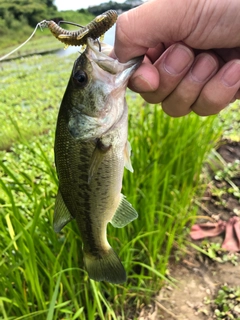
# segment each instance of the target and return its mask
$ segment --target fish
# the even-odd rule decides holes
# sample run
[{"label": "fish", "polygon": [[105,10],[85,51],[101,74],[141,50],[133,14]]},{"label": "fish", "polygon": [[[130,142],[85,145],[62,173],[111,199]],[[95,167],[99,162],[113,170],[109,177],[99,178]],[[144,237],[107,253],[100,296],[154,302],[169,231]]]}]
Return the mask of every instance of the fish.
[{"label": "fish", "polygon": [[54,149],[56,169],[59,181],[59,186],[56,198],[53,221],[53,227],[56,232],[60,232],[63,227],[74,218],[79,228],[83,245],[83,262],[90,279],[118,284],[126,281],[126,272],[118,256],[110,245],[107,239],[107,224],[111,223],[115,228],[122,228],[139,216],[136,211],[121,192],[124,167],[133,172],[130,158],[131,148],[128,138],[128,109],[125,97],[127,83],[130,77],[142,62],[143,57],[137,57],[125,63],[121,63],[116,59],[111,58],[109,54],[111,47],[101,43],[102,50],[100,52],[98,42],[88,37],[85,51],[76,59],[59,111],[56,128]]}]

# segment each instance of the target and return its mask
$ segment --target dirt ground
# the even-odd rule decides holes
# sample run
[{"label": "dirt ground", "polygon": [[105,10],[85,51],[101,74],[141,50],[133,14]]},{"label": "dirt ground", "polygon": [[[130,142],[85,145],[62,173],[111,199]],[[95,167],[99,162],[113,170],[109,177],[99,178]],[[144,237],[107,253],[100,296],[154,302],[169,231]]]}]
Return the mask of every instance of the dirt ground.
[{"label": "dirt ground", "polygon": [[[219,289],[222,285],[226,284],[230,287],[240,287],[240,253],[236,253],[232,254],[234,261],[221,262],[217,262],[189,246],[188,251],[180,263],[172,263],[170,266],[170,276],[177,280],[176,287],[167,284],[156,296],[152,305],[147,307],[140,312],[139,320],[158,320],[162,319],[173,320],[177,319],[182,320],[200,320],[223,319],[240,319],[240,312],[238,317],[230,318],[226,317],[218,318],[213,314],[216,307],[214,303]],[[202,205],[199,211],[199,216],[207,216],[214,221],[221,219],[227,221],[231,217],[236,215],[240,216],[240,204],[239,199],[228,193],[223,195],[219,198],[212,191],[216,186],[220,190],[225,187],[227,183],[222,181],[218,181],[213,178],[207,189],[203,199],[201,200]],[[236,159],[240,159],[240,142],[224,141],[220,148],[217,150],[226,162],[231,163]],[[204,240],[208,243],[222,243],[224,235]],[[240,187],[240,170],[237,175],[232,178],[236,186]],[[200,246],[203,241],[192,241],[189,236],[189,241]],[[207,304],[205,300],[213,302]],[[197,220],[198,223],[204,220]]]}]

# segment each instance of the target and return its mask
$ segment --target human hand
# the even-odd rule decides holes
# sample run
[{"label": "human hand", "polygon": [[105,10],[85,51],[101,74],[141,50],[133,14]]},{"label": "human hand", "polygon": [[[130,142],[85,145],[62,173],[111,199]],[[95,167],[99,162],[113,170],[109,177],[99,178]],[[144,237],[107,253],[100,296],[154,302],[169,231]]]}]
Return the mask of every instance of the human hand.
[{"label": "human hand", "polygon": [[130,79],[129,86],[132,90],[139,92],[148,103],[157,103],[162,102],[162,108],[168,114],[176,117],[185,115],[192,111],[200,115],[204,116],[218,113],[231,102],[240,97],[240,0],[227,0],[223,1],[213,0],[152,0],[119,16],[116,28],[116,36],[114,50],[116,55],[120,61],[124,62],[136,56],[145,55],[143,63]]}]

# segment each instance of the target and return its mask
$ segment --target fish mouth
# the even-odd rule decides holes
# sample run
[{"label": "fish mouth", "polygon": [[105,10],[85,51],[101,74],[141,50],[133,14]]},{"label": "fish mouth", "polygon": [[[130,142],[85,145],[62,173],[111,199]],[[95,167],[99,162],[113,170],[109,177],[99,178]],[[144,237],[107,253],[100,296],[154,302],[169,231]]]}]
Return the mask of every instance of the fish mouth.
[{"label": "fish mouth", "polygon": [[109,56],[112,50],[112,46],[102,43],[100,44],[101,48],[101,51],[99,51],[99,42],[95,41],[91,38],[87,38],[87,45],[86,54],[89,60],[94,62],[102,69],[113,75],[122,74],[122,78],[123,77],[125,72],[123,71],[127,70],[125,77],[128,79],[134,72],[139,66],[143,60],[143,56],[137,57],[132,59],[125,63],[122,63],[115,59]]}]

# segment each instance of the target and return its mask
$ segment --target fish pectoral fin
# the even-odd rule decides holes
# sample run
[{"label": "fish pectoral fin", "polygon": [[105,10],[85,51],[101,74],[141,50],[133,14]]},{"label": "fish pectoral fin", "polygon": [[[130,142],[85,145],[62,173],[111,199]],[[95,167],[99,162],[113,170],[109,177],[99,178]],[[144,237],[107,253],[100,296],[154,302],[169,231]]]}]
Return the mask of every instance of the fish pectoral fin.
[{"label": "fish pectoral fin", "polygon": [[60,232],[63,227],[74,218],[72,216],[69,212],[65,204],[60,191],[59,189],[58,192],[56,199],[54,213],[53,223],[53,227],[55,232]]},{"label": "fish pectoral fin", "polygon": [[125,146],[124,153],[124,164],[125,168],[129,170],[131,172],[133,172],[134,171],[132,166],[130,157],[131,155],[131,146],[129,141],[127,141]]},{"label": "fish pectoral fin", "polygon": [[88,182],[89,184],[93,176],[97,171],[104,157],[111,147],[111,145],[104,145],[102,141],[99,138],[96,143],[96,146],[94,150],[91,158],[90,163],[88,174]]},{"label": "fish pectoral fin", "polygon": [[134,220],[138,217],[138,213],[136,211],[128,201],[127,201],[125,196],[121,194],[121,197],[119,205],[115,213],[115,214],[110,222],[115,228],[121,228],[125,226]]}]

